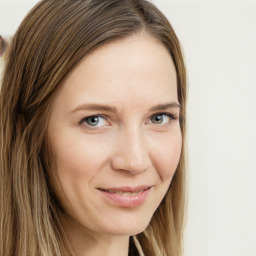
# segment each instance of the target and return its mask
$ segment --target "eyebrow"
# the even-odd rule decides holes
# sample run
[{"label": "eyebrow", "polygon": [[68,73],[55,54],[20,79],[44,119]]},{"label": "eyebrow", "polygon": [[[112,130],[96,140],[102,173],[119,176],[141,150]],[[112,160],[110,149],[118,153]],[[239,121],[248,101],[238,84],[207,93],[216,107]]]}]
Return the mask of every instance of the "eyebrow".
[{"label": "eyebrow", "polygon": [[[113,106],[106,105],[100,104],[81,104],[83,105],[79,105],[78,107],[71,111],[71,113],[81,110],[90,110],[105,111],[110,112],[117,113],[117,108]],[[149,111],[157,111],[166,109],[171,108],[181,108],[181,106],[179,103],[175,102],[170,102],[172,103],[160,104],[159,104],[150,108]]]},{"label": "eyebrow", "polygon": [[104,111],[116,113],[117,111],[116,107],[107,105],[99,104],[83,104],[79,106],[78,107],[71,111],[71,113],[81,110],[93,110]]},{"label": "eyebrow", "polygon": [[181,105],[180,104],[176,102],[171,102],[173,103],[159,104],[150,108],[149,111],[157,111],[166,109],[171,108],[181,108]]}]

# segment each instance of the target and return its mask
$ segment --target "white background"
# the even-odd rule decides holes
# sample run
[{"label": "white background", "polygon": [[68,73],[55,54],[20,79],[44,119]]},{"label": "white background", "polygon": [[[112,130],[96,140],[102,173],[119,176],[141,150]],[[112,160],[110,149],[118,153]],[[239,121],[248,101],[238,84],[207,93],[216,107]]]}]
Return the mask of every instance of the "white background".
[{"label": "white background", "polygon": [[[185,241],[185,256],[256,256],[256,159],[255,155],[256,147],[256,107],[255,103],[256,93],[255,85],[256,75],[256,0],[252,1],[243,0],[237,1],[213,1],[207,0],[201,1],[193,0],[181,1],[159,0],[152,1],[167,15],[183,45],[189,79],[188,129],[189,167],[188,173],[189,185],[189,195],[188,214]],[[5,36],[12,35],[25,14],[38,1],[26,0],[0,0],[0,34]]]}]

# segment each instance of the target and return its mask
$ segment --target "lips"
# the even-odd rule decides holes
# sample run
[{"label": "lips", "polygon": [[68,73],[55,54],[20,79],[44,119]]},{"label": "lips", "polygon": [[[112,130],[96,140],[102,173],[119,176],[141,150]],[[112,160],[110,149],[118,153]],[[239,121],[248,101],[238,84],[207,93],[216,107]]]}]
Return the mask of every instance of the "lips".
[{"label": "lips", "polygon": [[125,187],[105,188],[98,188],[98,189],[103,196],[110,202],[123,207],[135,207],[140,205],[144,203],[148,196],[151,190],[152,186],[148,186],[142,185],[144,186],[130,187]]},{"label": "lips", "polygon": [[126,192],[118,190],[114,190],[110,189],[106,190],[105,189],[101,189],[101,190],[106,192],[118,194],[126,196],[130,196],[137,195],[143,192],[145,190],[140,190],[136,192],[132,192],[128,191]]},{"label": "lips", "polygon": [[126,193],[130,194],[143,192],[145,190],[150,188],[152,186],[143,185],[142,186],[132,187],[127,186],[125,187],[103,188],[99,188],[100,190],[112,193]]}]

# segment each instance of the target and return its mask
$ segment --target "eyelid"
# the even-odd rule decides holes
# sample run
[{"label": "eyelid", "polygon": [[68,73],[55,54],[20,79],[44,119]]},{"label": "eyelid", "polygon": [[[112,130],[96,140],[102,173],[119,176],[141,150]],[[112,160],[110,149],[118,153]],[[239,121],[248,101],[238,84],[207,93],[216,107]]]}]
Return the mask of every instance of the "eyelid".
[{"label": "eyelid", "polygon": [[[109,117],[103,114],[95,114],[84,117],[80,120],[79,125],[85,124],[84,125],[85,127],[89,129],[96,130],[94,129],[99,129],[105,126],[109,126],[109,120],[108,122]],[[87,119],[93,117],[100,117],[104,119],[108,124],[107,125],[99,126],[91,126],[87,124],[86,123],[86,119]],[[154,124],[155,123],[150,122],[150,120],[153,116],[158,115],[165,115],[169,117],[170,117],[171,121],[167,123],[169,123],[173,120],[178,120],[179,118],[179,113],[174,113],[168,112],[164,111],[166,112],[158,112],[154,113],[147,119],[146,123],[150,123]],[[156,124],[156,125],[160,125],[162,124]]]},{"label": "eyelid", "polygon": [[107,119],[108,117],[104,115],[100,114],[92,114],[94,115],[90,115],[85,117],[80,120],[79,125],[85,124],[84,125],[87,127],[85,128],[94,129],[99,129],[100,127],[104,127],[102,126],[91,126],[87,124],[86,125],[86,120],[93,117],[99,117],[104,119],[106,123],[107,122],[108,123]]},{"label": "eyelid", "polygon": [[178,120],[179,118],[179,114],[168,112],[158,112],[153,114],[149,117],[149,121],[153,116],[160,115],[165,115],[169,117],[170,117],[171,120]]}]

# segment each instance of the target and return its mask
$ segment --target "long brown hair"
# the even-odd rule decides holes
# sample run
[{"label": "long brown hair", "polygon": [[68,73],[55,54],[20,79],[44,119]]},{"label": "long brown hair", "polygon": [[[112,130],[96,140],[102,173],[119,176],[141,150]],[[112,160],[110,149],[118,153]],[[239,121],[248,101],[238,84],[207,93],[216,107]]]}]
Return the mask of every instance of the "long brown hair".
[{"label": "long brown hair", "polygon": [[10,47],[3,78],[0,97],[0,228],[0,256],[67,256],[71,254],[68,243],[65,238],[59,218],[57,201],[52,190],[49,166],[49,151],[47,145],[47,135],[48,121],[54,96],[66,77],[79,63],[88,54],[104,44],[142,32],[146,33],[160,41],[168,50],[175,64],[178,81],[178,99],[181,105],[180,125],[183,137],[183,146],[179,164],[169,189],[146,230],[133,238],[133,244],[147,256],[182,256],[182,243],[184,220],[185,198],[185,145],[186,75],[180,44],[170,24],[163,14],[152,4],[145,0],[43,0],[38,3],[24,19],[14,36]]}]

